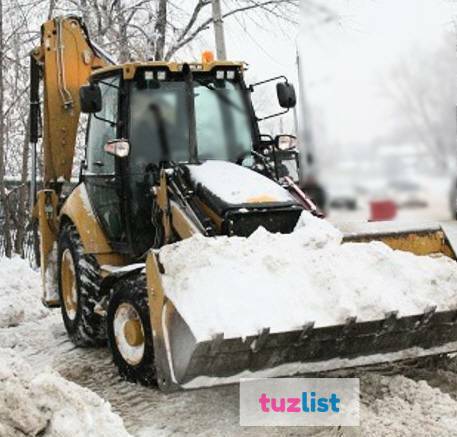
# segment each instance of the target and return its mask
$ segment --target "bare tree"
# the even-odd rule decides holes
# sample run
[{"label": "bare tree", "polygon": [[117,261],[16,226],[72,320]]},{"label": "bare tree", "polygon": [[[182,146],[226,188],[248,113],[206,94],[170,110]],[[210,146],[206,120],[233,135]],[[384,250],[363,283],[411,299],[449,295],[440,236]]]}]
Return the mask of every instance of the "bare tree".
[{"label": "bare tree", "polygon": [[396,137],[404,142],[416,143],[427,149],[434,162],[442,169],[446,169],[450,161],[455,161],[457,156],[456,131],[456,86],[455,79],[457,72],[457,62],[455,56],[455,34],[448,34],[440,47],[432,49],[418,49],[402,58],[392,69],[388,80],[384,82],[384,88],[392,104],[392,111],[394,123],[394,129]]},{"label": "bare tree", "polygon": [[3,233],[5,241],[5,255],[10,257],[12,252],[11,241],[11,237],[9,215],[9,209],[7,191],[5,184],[5,123],[4,112],[5,105],[4,101],[5,95],[4,78],[5,54],[5,44],[3,20],[3,2],[0,1],[0,198],[3,208]]},{"label": "bare tree", "polygon": [[[121,0],[67,0],[59,2],[56,13],[76,13],[82,15],[94,40],[116,56],[123,62],[129,59],[142,59],[169,60],[184,48],[189,47],[205,31],[212,25],[211,0],[195,0],[183,2],[168,0],[137,0],[133,1]],[[253,26],[275,27],[273,22],[296,23],[299,11],[300,0],[224,0],[223,20],[241,16]],[[302,0],[301,4],[308,7],[309,13],[330,16],[331,12],[314,0]]]},{"label": "bare tree", "polygon": [[[47,1],[43,0],[24,1],[16,0],[2,0],[0,4],[1,9],[0,22],[0,143],[0,188],[2,249],[7,256],[11,256],[13,252],[23,255],[23,245],[25,233],[29,218],[27,181],[29,177],[29,148],[27,136],[28,114],[28,101],[29,80],[28,53],[36,43],[36,39],[39,34],[39,26],[34,30],[29,29],[30,17],[41,21],[46,18],[44,11],[41,16],[37,13]],[[51,1],[48,13],[52,13],[54,3]],[[33,22],[33,28],[37,23]]]}]

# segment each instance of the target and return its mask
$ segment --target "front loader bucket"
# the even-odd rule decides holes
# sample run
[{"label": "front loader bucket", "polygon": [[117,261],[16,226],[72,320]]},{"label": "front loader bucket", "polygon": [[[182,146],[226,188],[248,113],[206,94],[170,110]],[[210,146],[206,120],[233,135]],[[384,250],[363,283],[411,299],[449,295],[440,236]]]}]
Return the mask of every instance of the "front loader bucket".
[{"label": "front loader bucket", "polygon": [[[344,324],[314,328],[314,322],[304,322],[302,329],[270,334],[269,326],[265,326],[257,335],[243,338],[224,338],[222,333],[215,335],[212,340],[197,342],[189,327],[164,292],[161,280],[160,267],[155,255],[151,251],[147,263],[148,289],[154,339],[155,355],[159,387],[165,391],[233,383],[244,377],[268,377],[296,375],[400,360],[422,356],[453,352],[457,352],[457,310],[436,311],[436,307],[424,308],[423,313],[399,318],[396,312],[387,313],[383,319],[359,322],[356,318],[348,318]],[[435,226],[427,231],[423,228],[415,230],[415,234],[390,233],[377,231],[376,235],[383,240],[390,238],[394,241],[402,240],[402,245],[408,238],[417,252],[430,252],[452,253],[451,244],[446,238],[445,226]],[[360,241],[375,235],[366,232],[360,235]],[[349,234],[347,239],[356,240],[355,234]]]}]

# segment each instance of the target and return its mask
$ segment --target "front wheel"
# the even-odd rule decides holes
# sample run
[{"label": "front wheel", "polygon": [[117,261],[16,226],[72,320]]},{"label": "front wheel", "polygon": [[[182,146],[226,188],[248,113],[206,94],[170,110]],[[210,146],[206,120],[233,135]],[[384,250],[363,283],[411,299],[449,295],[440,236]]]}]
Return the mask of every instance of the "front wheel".
[{"label": "front wheel", "polygon": [[113,294],[109,303],[107,315],[107,330],[109,346],[113,356],[113,360],[119,371],[120,376],[124,379],[133,382],[138,382],[145,386],[155,385],[156,381],[152,333],[151,329],[145,277],[142,275],[138,277],[120,280],[113,288]]}]

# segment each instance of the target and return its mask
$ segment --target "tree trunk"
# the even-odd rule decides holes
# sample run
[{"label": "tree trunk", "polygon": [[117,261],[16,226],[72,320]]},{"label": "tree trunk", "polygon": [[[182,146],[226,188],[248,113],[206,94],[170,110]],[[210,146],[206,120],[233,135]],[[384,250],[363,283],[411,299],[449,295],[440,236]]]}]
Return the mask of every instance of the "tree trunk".
[{"label": "tree trunk", "polygon": [[4,107],[4,79],[3,75],[4,59],[4,49],[3,26],[3,5],[1,0],[0,1],[0,199],[3,209],[4,216],[3,231],[5,254],[7,257],[11,257],[12,253],[12,246],[10,225],[9,208],[7,193],[7,190],[5,186],[5,134]]},{"label": "tree trunk", "polygon": [[121,0],[117,0],[115,3],[119,32],[118,38],[119,42],[119,62],[122,63],[128,62],[130,57],[128,42],[127,30],[127,26],[125,14],[122,7]]},{"label": "tree trunk", "polygon": [[54,11],[56,4],[56,0],[50,0],[49,3],[48,13],[47,16],[48,20],[51,20],[53,17]]},{"label": "tree trunk", "polygon": [[28,220],[27,219],[29,215],[28,200],[28,196],[29,188],[27,184],[28,174],[28,169],[30,145],[29,138],[30,140],[29,132],[30,118],[28,116],[26,126],[26,133],[23,146],[22,155],[21,182],[18,201],[17,216],[17,229],[15,239],[15,252],[23,257],[24,257],[24,245],[25,231]]},{"label": "tree trunk", "polygon": [[157,13],[157,17],[156,22],[154,28],[154,60],[159,61],[163,60],[164,56],[164,52],[166,39],[167,15],[167,0],[159,0]]}]

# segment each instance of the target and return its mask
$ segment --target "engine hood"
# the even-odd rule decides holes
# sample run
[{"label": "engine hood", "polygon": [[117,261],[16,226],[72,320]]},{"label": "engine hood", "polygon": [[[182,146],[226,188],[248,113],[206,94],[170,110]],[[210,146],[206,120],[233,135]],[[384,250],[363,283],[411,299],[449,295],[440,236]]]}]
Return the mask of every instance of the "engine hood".
[{"label": "engine hood", "polygon": [[233,163],[224,161],[207,161],[197,165],[186,165],[189,171],[191,182],[197,194],[201,195],[207,199],[212,203],[219,204],[219,209],[247,207],[272,206],[285,206],[297,203],[288,191],[272,180],[256,172],[249,169]]},{"label": "engine hood", "polygon": [[190,181],[197,203],[201,208],[202,213],[207,215],[215,226],[218,234],[229,235],[248,236],[260,226],[271,232],[289,233],[293,230],[303,209],[288,191],[272,180],[250,169],[226,161],[207,161],[198,165],[186,165]]}]

